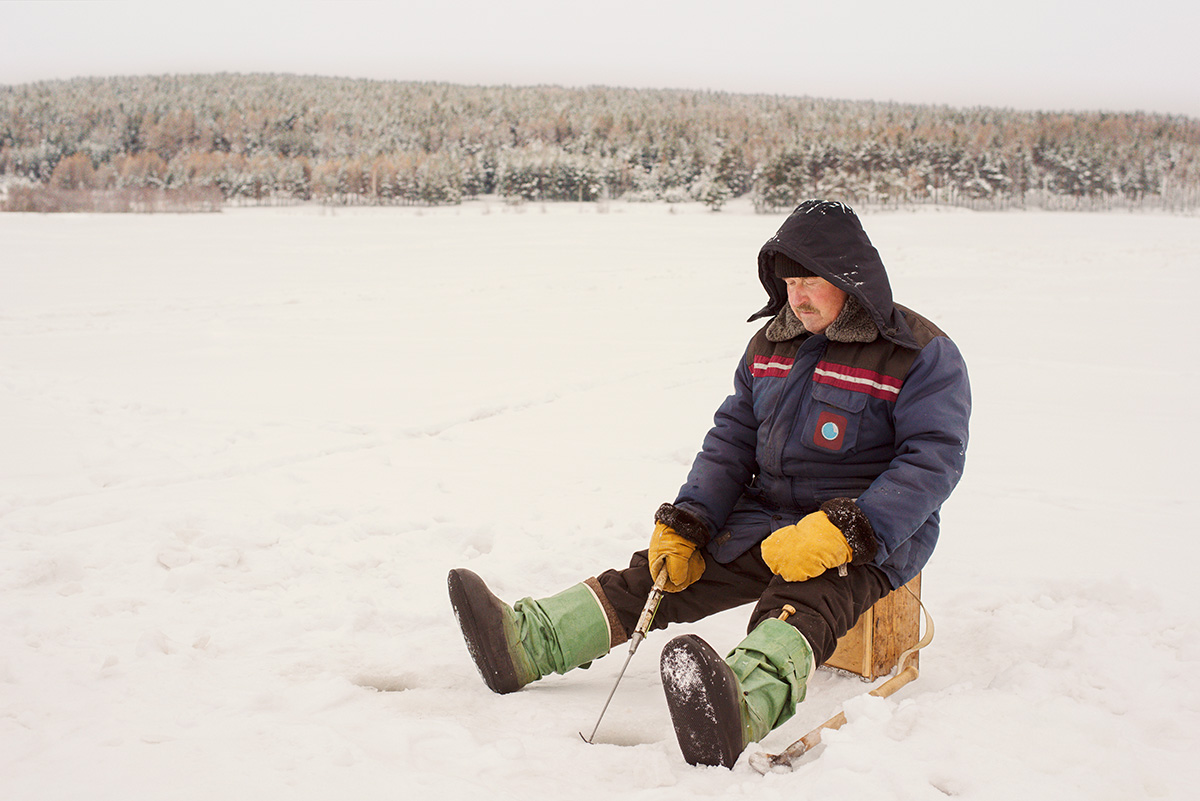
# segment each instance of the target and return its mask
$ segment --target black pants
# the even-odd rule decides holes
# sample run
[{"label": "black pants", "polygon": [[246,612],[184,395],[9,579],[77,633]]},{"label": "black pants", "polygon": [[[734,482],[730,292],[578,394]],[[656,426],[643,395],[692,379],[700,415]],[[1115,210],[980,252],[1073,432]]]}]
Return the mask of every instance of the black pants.
[{"label": "black pants", "polygon": [[[720,564],[705,552],[706,568],[701,578],[681,592],[664,594],[651,629],[661,629],[670,624],[692,622],[740,605],[756,602],[747,627],[750,632],[765,618],[778,616],[786,603],[798,610],[787,621],[800,631],[813,649],[817,665],[823,664],[833,653],[838,639],[848,631],[865,611],[892,590],[886,575],[875,566],[848,566],[844,578],[833,569],[805,582],[789,582],[773,574],[761,557],[759,548],[755,547],[729,564]],[[628,634],[632,633],[653,584],[648,568],[648,551],[639,551],[632,556],[629,569],[605,571],[596,578]]]}]

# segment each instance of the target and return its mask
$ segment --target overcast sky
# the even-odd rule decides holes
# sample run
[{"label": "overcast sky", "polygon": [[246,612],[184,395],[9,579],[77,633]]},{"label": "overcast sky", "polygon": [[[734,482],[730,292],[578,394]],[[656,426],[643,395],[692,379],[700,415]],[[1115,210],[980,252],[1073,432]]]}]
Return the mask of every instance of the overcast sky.
[{"label": "overcast sky", "polygon": [[1200,64],[1196,57],[1200,12],[1199,0],[1006,0],[1002,3],[973,0],[724,0],[485,0],[304,2],[300,0],[203,0],[199,2],[112,0],[0,0],[0,86],[80,76],[231,72],[270,72],[478,84],[541,84],[676,88],[1017,109],[1151,111],[1200,117]]}]

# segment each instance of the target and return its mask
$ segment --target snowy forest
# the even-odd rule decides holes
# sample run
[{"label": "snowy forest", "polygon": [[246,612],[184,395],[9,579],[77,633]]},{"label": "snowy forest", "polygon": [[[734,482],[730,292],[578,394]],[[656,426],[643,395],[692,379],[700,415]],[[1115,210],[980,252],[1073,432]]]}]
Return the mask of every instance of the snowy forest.
[{"label": "snowy forest", "polygon": [[485,195],[509,201],[700,201],[717,210],[731,198],[748,197],[761,212],[785,210],[804,197],[821,196],[867,205],[943,204],[988,209],[1195,209],[1200,206],[1200,119],[1159,114],[1035,112],[674,90],[485,86],[341,79],[308,76],[219,74],[211,75],[73,79],[0,87],[0,179],[10,210],[49,210],[46,198],[95,197],[135,192],[179,193],[204,206],[316,202],[334,204],[450,204]]}]

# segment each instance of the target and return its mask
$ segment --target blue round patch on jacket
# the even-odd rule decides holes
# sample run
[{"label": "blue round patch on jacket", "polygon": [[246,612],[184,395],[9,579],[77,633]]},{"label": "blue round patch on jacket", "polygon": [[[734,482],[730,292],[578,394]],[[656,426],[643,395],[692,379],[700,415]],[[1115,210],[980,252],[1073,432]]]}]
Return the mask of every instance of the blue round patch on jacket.
[{"label": "blue round patch on jacket", "polygon": [[838,425],[833,422],[827,421],[821,428],[821,435],[828,441],[832,441],[838,438],[840,431]]}]

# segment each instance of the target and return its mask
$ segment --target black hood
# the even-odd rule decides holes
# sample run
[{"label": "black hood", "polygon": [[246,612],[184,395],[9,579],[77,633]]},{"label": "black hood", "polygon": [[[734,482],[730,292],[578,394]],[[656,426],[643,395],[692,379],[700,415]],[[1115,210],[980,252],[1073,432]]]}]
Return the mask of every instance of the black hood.
[{"label": "black hood", "polygon": [[852,209],[844,204],[829,201],[809,200],[799,205],[761,249],[758,258],[759,277],[769,296],[769,303],[751,317],[750,321],[777,314],[787,303],[787,294],[785,282],[774,274],[774,254],[781,253],[838,287],[855,296],[870,315],[883,337],[901,346],[914,348],[918,346],[902,314],[894,305],[889,281],[882,261]]}]

